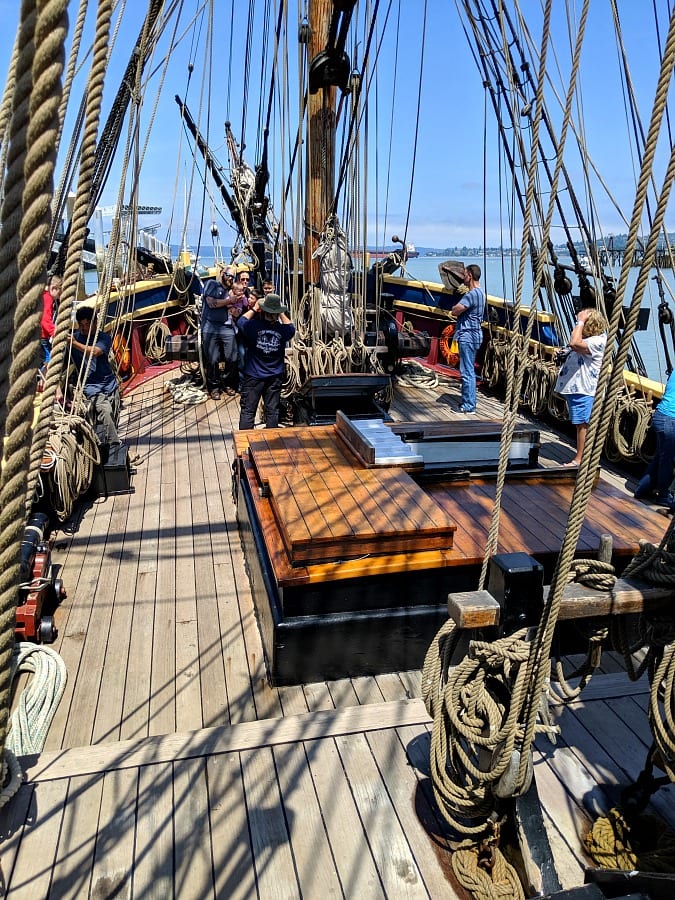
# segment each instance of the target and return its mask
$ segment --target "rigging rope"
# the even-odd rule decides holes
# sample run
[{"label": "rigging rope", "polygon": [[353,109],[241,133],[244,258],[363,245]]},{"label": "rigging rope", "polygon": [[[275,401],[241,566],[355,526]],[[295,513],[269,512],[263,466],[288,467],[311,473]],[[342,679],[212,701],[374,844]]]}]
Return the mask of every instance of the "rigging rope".
[{"label": "rigging rope", "polygon": [[[517,406],[525,370],[526,351],[517,359],[515,340],[507,347],[509,353],[507,390],[504,421],[498,466],[495,504],[486,543],[479,584],[480,589],[485,584],[490,557],[496,552],[498,541],[501,498],[504,487],[511,443],[516,424]],[[543,114],[547,51],[550,35],[551,1],[547,0],[545,7],[534,119],[532,123],[531,154],[527,175],[527,188],[515,302],[513,312],[515,322],[519,321],[524,282],[526,255],[529,239],[534,201],[539,145],[539,129]],[[570,116],[589,0],[584,0],[579,31],[570,78],[567,107],[562,129],[559,154],[544,228],[543,243],[546,244],[555,207],[555,197],[557,190],[557,179],[561,168],[562,150],[565,144],[566,126]],[[540,253],[537,263],[534,288],[523,343],[528,348],[535,320],[536,302],[542,281],[545,259]]]},{"label": "rigging rope", "polygon": [[[2,211],[3,228],[0,237],[0,285],[0,332],[3,336],[0,346],[0,434],[4,435],[3,464],[0,479],[0,707],[0,748],[5,745],[9,703],[9,661],[14,640],[14,617],[18,599],[21,544],[25,520],[25,497],[28,469],[43,279],[46,267],[60,95],[66,22],[66,0],[43,0],[36,4],[25,2],[22,6],[17,73],[17,90],[12,121],[5,200]],[[8,352],[11,339],[11,366]]]},{"label": "rigging rope", "polygon": [[91,68],[89,76],[78,186],[70,226],[70,237],[65,265],[62,296],[57,315],[50,362],[47,368],[46,380],[41,400],[40,411],[32,442],[26,501],[29,507],[33,500],[34,491],[52,421],[55,401],[61,384],[64,362],[69,346],[69,337],[71,329],[71,311],[76,300],[82,251],[87,234],[87,226],[93,182],[94,162],[107,60],[107,52],[113,4],[112,0],[99,0]]},{"label": "rigging rope", "polygon": [[[528,682],[531,688],[531,701],[524,720],[523,753],[531,747],[536,727],[538,708],[537,698],[540,694],[544,683],[553,634],[561,603],[565,580],[562,574],[567,572],[579,537],[603,443],[613,408],[613,398],[623,377],[623,367],[637,319],[645,278],[641,269],[636,291],[633,296],[624,332],[612,368],[611,353],[606,352],[602,363],[597,394],[606,397],[605,404],[596,403],[591,416],[586,448],[575,484],[568,525],[560,555],[556,565],[541,621],[534,639],[528,667]],[[636,241],[647,187],[653,162],[670,80],[675,60],[675,11],[671,17],[668,39],[662,62],[652,116],[626,249],[631,255]],[[675,169],[675,152],[674,148],[646,251],[645,266],[650,265]],[[629,266],[629,257],[624,263],[615,306],[610,324],[608,347],[616,334],[621,313],[621,301],[624,295]],[[525,775],[525,763],[521,760],[519,780],[523,780]]]}]

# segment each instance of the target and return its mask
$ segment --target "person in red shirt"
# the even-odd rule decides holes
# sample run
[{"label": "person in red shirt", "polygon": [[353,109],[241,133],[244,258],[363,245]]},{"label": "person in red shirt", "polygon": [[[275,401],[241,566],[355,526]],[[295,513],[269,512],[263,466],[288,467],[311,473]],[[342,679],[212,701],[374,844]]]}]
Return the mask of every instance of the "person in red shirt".
[{"label": "person in red shirt", "polygon": [[52,341],[55,331],[55,323],[62,286],[62,278],[57,275],[51,275],[43,295],[43,310],[41,320],[40,363],[41,368],[49,361]]}]

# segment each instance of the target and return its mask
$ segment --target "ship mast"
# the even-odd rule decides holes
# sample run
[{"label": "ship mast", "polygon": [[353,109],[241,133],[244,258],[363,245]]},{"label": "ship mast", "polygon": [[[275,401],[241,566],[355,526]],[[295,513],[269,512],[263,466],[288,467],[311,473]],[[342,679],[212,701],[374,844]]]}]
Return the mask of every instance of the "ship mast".
[{"label": "ship mast", "polygon": [[335,189],[336,87],[348,93],[351,70],[351,65],[345,49],[350,23],[356,0],[313,0],[309,4],[308,36],[309,84],[307,115],[307,148],[304,259],[304,283],[317,283],[319,263],[311,258],[334,205]]},{"label": "ship mast", "polygon": [[[336,90],[333,84],[325,83],[318,90],[309,92],[307,114],[307,149],[305,211],[304,272],[305,285],[318,282],[319,261],[312,258],[333,200],[335,174]],[[309,5],[308,59],[313,62],[327,47],[333,0],[312,0]]]}]

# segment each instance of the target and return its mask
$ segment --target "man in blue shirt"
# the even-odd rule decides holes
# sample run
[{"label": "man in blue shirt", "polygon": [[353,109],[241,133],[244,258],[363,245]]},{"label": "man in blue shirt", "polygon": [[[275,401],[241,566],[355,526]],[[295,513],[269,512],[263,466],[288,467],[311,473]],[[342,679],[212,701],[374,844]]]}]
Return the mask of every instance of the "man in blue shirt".
[{"label": "man in blue shirt", "polygon": [[224,268],[217,279],[207,281],[202,294],[201,325],[202,345],[207,389],[212,399],[219,400],[221,395],[220,362],[226,363],[228,371],[226,377],[232,372],[237,360],[236,328],[235,320],[230,311],[235,302],[231,295],[233,280],[229,272]]},{"label": "man in blue shirt", "polygon": [[282,304],[279,295],[270,293],[243,314],[238,321],[239,329],[247,348],[247,354],[241,391],[240,430],[254,428],[256,411],[261,396],[264,400],[266,428],[278,426],[281,391],[285,368],[285,347],[295,334],[295,327],[287,315],[288,310]]},{"label": "man in blue shirt", "polygon": [[485,303],[485,295],[480,286],[481,268],[474,263],[465,267],[464,282],[469,291],[452,307],[451,312],[457,319],[455,336],[459,349],[459,367],[462,385],[460,411],[467,414],[475,413],[477,404],[476,389],[475,358],[482,342],[482,334],[481,323],[484,315]]},{"label": "man in blue shirt", "polygon": [[77,309],[76,316],[78,327],[71,335],[71,349],[72,357],[82,373],[86,373],[86,380],[82,391],[90,401],[92,410],[96,415],[97,432],[102,443],[117,447],[121,443],[117,431],[117,421],[120,405],[120,396],[117,378],[109,362],[109,356],[112,342],[109,334],[101,332],[96,336],[96,314],[93,308],[84,306]]}]

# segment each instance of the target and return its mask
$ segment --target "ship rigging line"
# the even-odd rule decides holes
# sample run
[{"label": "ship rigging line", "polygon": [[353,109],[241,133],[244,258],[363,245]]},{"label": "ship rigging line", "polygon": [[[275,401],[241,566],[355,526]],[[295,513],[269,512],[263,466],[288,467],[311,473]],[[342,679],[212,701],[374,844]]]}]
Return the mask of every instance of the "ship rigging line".
[{"label": "ship rigging line", "polygon": [[[246,124],[248,101],[250,74],[251,52],[254,15],[254,0],[249,0],[248,9],[248,17],[244,63],[242,114],[240,134],[241,136],[241,154],[245,148],[244,137],[246,133]],[[284,4],[280,3],[280,15]]]},{"label": "ship rigging line", "polygon": [[[644,126],[637,105],[634,88],[631,76],[624,44],[619,14],[616,4],[616,0],[612,0],[612,9],[620,56],[628,93],[631,117],[633,125],[635,142],[640,160],[645,141]],[[673,252],[666,227],[664,225],[663,236],[670,257],[671,267],[673,267]],[[666,107],[665,117],[669,146],[673,145],[669,111]],[[658,17],[654,8],[655,25],[657,33],[659,51],[661,54],[661,46],[658,25]],[[651,227],[652,219],[651,208],[647,201],[647,218]],[[652,182],[656,191],[655,183],[652,176]]]},{"label": "ship rigging line", "polygon": [[0,331],[3,335],[0,362],[0,435],[4,436],[3,463],[0,473],[0,610],[0,748],[5,749],[10,691],[10,660],[13,652],[15,611],[19,598],[20,545],[25,523],[25,501],[35,385],[35,368],[43,277],[48,251],[50,208],[55,163],[61,76],[63,67],[61,52],[66,30],[66,1],[21,5],[15,100],[10,128],[11,138],[2,214],[3,229],[0,238]]},{"label": "ship rigging line", "polygon": [[410,185],[403,241],[403,254],[405,259],[408,230],[412,201],[413,189],[416,167],[418,145],[422,90],[423,72],[425,54],[427,22],[428,0],[424,0],[424,11],[422,29],[422,40],[420,54],[420,61],[417,102],[415,128],[413,147],[413,155],[411,168]]},{"label": "ship rigging line", "polygon": [[[346,176],[349,162],[350,150],[357,121],[360,97],[363,87],[363,78],[358,83],[352,109],[345,146],[340,163],[340,170],[333,199],[328,218],[337,214],[337,204]],[[379,8],[380,0],[375,0],[363,57],[362,65],[363,71],[366,71],[370,56],[370,50],[374,33],[374,28]],[[389,0],[383,33],[392,7],[393,0]],[[368,82],[369,90],[373,75]],[[376,57],[379,53],[379,45]]]},{"label": "ship rigging line", "polygon": [[[606,398],[603,404],[595,404],[589,425],[586,451],[583,456],[575,484],[568,523],[562,548],[554,571],[550,590],[528,662],[528,682],[533,688],[525,722],[523,749],[527,752],[532,745],[537,718],[536,698],[540,696],[546,674],[543,662],[548,659],[567,575],[580,534],[602,449],[612,416],[614,401],[623,379],[623,369],[637,319],[644,290],[675,174],[675,148],[673,148],[647,247],[631,302],[625,330],[621,338],[615,358],[608,351],[604,354],[598,385],[598,395]],[[625,251],[632,255],[636,245],[644,204],[651,175],[675,59],[675,11],[670,18],[669,34],[662,60],[654,103]],[[630,268],[629,260],[624,259],[617,294],[619,299],[624,297]],[[621,312],[621,303],[615,303],[610,324],[610,340],[616,336]],[[518,777],[523,779],[526,760],[524,752]]]},{"label": "ship rigging line", "polygon": [[[499,529],[501,498],[506,478],[509,449],[515,427],[517,410],[525,368],[525,356],[517,358],[517,341],[512,341],[508,348],[508,376],[505,403],[505,418],[499,458],[496,489],[496,498],[486,544],[479,585],[481,589],[486,582],[489,558],[496,551]],[[534,116],[532,123],[532,138],[530,146],[530,158],[527,169],[527,188],[514,311],[517,322],[522,300],[526,259],[526,247],[531,228],[531,217],[535,204],[535,184],[538,168],[538,158],[541,151],[539,133],[544,111],[544,86],[550,35],[551,0],[547,0],[544,13]],[[542,280],[545,262],[544,254],[538,254],[532,299],[523,340],[524,346],[528,346],[536,314],[536,300]],[[556,170],[549,199],[549,207],[544,222],[544,241],[548,237],[556,201],[557,181],[562,165],[562,154],[560,150],[556,164]],[[568,121],[575,88],[579,54],[584,30],[580,27],[575,59],[570,78],[566,116]],[[584,10],[582,14],[582,26],[585,21],[585,13],[589,0],[584,0]],[[566,134],[565,124],[562,133]]]},{"label": "ship rigging line", "polygon": [[101,1],[99,5],[85,108],[83,112],[84,130],[80,156],[80,171],[72,218],[69,226],[70,238],[65,264],[62,298],[58,308],[51,360],[47,373],[38,419],[32,441],[27,487],[26,502],[29,510],[38,477],[43,455],[53,420],[54,408],[67,348],[67,336],[70,332],[72,303],[76,299],[81,255],[86,235],[87,218],[92,186],[96,144],[102,102],[104,78],[106,70],[109,32],[112,13],[112,0]]}]

